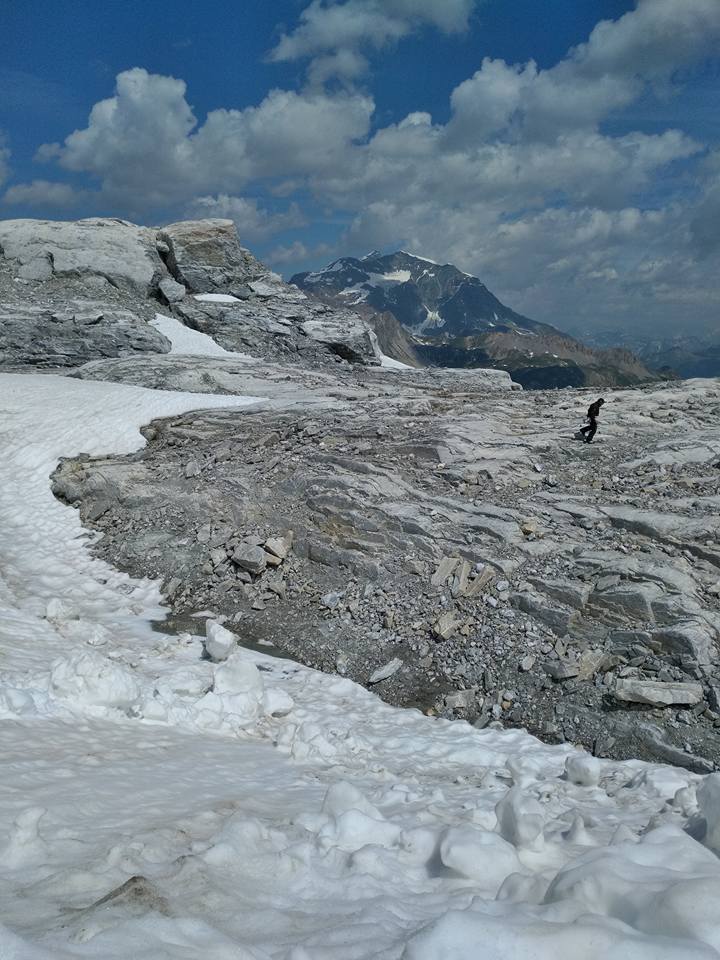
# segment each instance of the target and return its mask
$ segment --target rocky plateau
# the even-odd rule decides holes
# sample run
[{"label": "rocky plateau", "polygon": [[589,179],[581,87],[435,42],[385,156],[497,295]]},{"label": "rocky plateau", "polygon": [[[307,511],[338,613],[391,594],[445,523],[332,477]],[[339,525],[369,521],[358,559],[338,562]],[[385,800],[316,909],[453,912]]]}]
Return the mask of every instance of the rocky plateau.
[{"label": "rocky plateau", "polygon": [[[658,382],[631,389],[522,391],[503,370],[388,367],[368,320],[350,310],[322,302],[281,281],[240,246],[230,221],[196,221],[155,229],[105,219],[70,224],[32,221],[0,222],[0,368],[136,384],[157,389],[259,397],[249,409],[203,411],[147,425],[145,449],[131,456],[63,460],[51,479],[56,496],[79,510],[94,552],[130,573],[160,578],[171,614],[157,629],[203,633],[203,619],[223,620],[240,641],[367,684],[387,701],[474,723],[525,727],[547,741],[575,741],[601,756],[663,760],[703,772],[720,768],[720,432],[720,381]],[[589,446],[576,438],[585,410],[600,391],[606,399],[597,440]],[[188,347],[181,331],[192,331],[201,347]]]}]

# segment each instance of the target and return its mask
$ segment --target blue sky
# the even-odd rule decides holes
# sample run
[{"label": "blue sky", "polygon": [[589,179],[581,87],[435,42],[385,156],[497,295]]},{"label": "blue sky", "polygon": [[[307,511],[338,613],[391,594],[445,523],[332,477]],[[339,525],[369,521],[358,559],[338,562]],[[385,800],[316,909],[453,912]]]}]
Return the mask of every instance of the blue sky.
[{"label": "blue sky", "polygon": [[62,219],[106,214],[154,224],[194,216],[232,217],[243,242],[283,274],[323,264],[337,256],[402,246],[477,274],[513,308],[566,329],[609,327],[659,330],[717,328],[720,299],[720,0],[375,0],[276,0],[272,3],[178,2],[87,0],[10,0],[0,11],[0,216]]}]

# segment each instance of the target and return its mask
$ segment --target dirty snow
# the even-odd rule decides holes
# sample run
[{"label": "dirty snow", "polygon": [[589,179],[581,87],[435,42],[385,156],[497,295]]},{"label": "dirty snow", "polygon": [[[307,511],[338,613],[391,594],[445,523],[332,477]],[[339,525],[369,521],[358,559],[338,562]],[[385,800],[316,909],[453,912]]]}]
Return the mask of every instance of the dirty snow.
[{"label": "dirty snow", "polygon": [[147,622],[161,614],[157,583],[133,580],[91,557],[76,512],[52,499],[48,478],[59,456],[129,452],[141,447],[140,424],[198,407],[240,407],[250,399],[188,395],[51,376],[0,375],[0,691],[3,769],[0,784],[0,956],[5,960],[197,960],[558,960],[718,960],[720,956],[720,775],[700,778],[679,769],[594,759],[568,745],[548,747],[519,731],[484,730],[391,708],[354,683],[236,647],[211,623],[207,637],[155,635]]}]

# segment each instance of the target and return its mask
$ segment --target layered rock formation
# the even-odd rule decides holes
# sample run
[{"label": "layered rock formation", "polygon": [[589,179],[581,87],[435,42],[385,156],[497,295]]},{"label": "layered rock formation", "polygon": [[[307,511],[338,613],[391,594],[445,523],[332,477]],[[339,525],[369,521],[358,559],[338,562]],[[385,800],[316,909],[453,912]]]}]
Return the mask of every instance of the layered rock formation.
[{"label": "layered rock formation", "polygon": [[[213,333],[224,346],[291,358],[317,355],[321,362],[328,351],[338,357],[373,365],[379,363],[371,327],[356,314],[311,300],[295,288],[282,282],[240,245],[232,220],[208,220],[177,223],[160,230],[137,226],[122,220],[91,219],[72,222],[21,220],[0,222],[0,356],[6,368],[72,366],[101,357],[126,356],[139,352],[169,350],[168,342],[147,324],[158,308],[181,317],[188,326]],[[191,294],[210,293],[221,298],[198,301]]]}]

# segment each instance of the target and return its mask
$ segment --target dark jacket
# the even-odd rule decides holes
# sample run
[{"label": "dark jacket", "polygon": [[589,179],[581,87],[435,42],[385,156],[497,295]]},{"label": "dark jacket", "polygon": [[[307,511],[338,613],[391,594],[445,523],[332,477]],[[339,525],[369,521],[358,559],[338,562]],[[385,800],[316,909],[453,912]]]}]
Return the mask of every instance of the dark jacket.
[{"label": "dark jacket", "polygon": [[599,415],[602,404],[598,401],[595,401],[588,409],[587,414],[587,418],[592,420],[596,419]]}]

